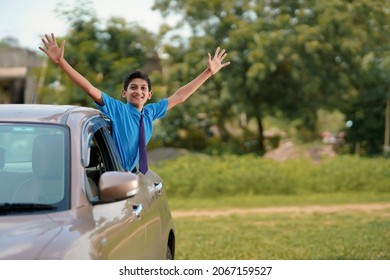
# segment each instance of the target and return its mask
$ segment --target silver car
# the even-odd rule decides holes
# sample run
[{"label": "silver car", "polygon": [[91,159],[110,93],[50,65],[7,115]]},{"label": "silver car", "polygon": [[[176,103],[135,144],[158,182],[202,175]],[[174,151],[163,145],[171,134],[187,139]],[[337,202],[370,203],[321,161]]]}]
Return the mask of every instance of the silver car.
[{"label": "silver car", "polygon": [[0,105],[0,259],[128,259],[173,259],[175,250],[175,235],[172,217],[169,209],[162,179],[150,169],[145,175],[124,172],[117,151],[110,134],[111,129],[110,122],[96,109],[74,106],[34,105]]}]

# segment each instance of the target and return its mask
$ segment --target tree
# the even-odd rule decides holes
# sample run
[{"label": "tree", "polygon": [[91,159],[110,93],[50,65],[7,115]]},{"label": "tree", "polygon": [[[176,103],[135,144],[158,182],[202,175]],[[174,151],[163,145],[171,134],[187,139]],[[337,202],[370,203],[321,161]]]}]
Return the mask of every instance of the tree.
[{"label": "tree", "polygon": [[[58,42],[66,39],[65,56],[69,63],[97,87],[117,98],[121,98],[122,78],[129,70],[143,69],[151,57],[157,57],[155,46],[156,42],[155,36],[143,28],[133,23],[127,23],[124,18],[113,17],[102,23],[96,16],[90,2],[77,2],[74,8],[66,9],[61,5],[56,11],[70,23],[70,28],[65,38],[57,38]],[[92,106],[92,100],[68,79],[55,65],[49,63],[46,84],[40,97],[41,102],[65,104],[75,104],[87,106]]]},{"label": "tree", "polygon": [[[180,73],[183,79],[181,81],[187,80],[196,75],[196,71],[204,70],[205,60],[199,61],[199,57],[205,57],[206,52],[211,52],[218,46],[228,49],[228,60],[231,60],[234,54],[229,46],[229,40],[230,24],[240,19],[233,12],[226,25],[218,25],[218,14],[224,17],[228,14],[225,11],[227,5],[232,9],[241,8],[235,5],[233,1],[225,1],[222,6],[220,1],[155,1],[155,8],[160,10],[164,14],[174,13],[178,11],[183,15],[183,20],[179,21],[177,25],[170,28],[164,28],[165,34],[172,35],[168,32],[187,24],[190,28],[192,37],[188,40],[180,36],[180,32],[173,32],[173,35],[165,46],[165,51],[169,56],[168,65],[176,65],[173,67],[166,66],[170,74],[166,76],[171,80],[174,76],[176,80],[181,78],[175,76],[175,72]],[[203,134],[207,137],[208,128],[211,126],[217,127],[220,141],[228,145],[235,140],[227,128],[227,124],[231,119],[239,114],[237,97],[232,98],[231,94],[227,88],[229,77],[230,79],[233,75],[226,74],[232,70],[231,66],[223,73],[219,74],[199,90],[198,94],[191,98],[191,102],[186,104],[181,108],[180,115],[188,117],[187,113],[195,116],[200,112],[208,117],[202,120],[192,117],[179,118],[180,127],[196,127],[197,123],[203,125],[204,130]],[[184,123],[183,120],[191,120],[190,123]],[[169,119],[174,114],[170,113]],[[180,52],[181,56],[177,55]]]},{"label": "tree", "polygon": [[353,124],[346,132],[346,139],[350,145],[350,151],[365,155],[370,154],[377,154],[383,152],[383,144],[385,125],[385,112],[386,102],[390,96],[390,50],[390,21],[389,2],[380,0],[374,1],[363,0],[359,1],[352,1],[348,7],[351,19],[349,27],[351,31],[351,41],[347,42],[351,53],[348,76],[351,87],[343,94],[341,102],[337,103],[340,109]]},{"label": "tree", "polygon": [[[163,14],[178,13],[182,16],[177,26],[188,25],[192,31],[192,36],[200,40],[211,37],[216,42],[223,42],[233,63],[229,68],[228,103],[238,105],[249,117],[256,120],[258,129],[257,150],[260,154],[265,153],[263,117],[271,114],[278,115],[288,119],[300,119],[300,128],[306,139],[311,140],[319,134],[315,129],[317,110],[321,108],[337,108],[348,115],[362,104],[377,106],[384,101],[384,97],[388,92],[388,82],[382,79],[375,78],[377,73],[385,69],[381,66],[375,67],[368,71],[376,83],[386,84],[374,91],[362,64],[364,57],[380,46],[389,45],[389,16],[388,1],[384,0],[371,1],[367,0],[277,1],[243,0],[239,1],[227,0],[189,1],[177,0],[157,0],[155,5]],[[364,91],[374,95],[375,103],[364,103]],[[192,55],[192,49],[188,49],[188,56]]]}]

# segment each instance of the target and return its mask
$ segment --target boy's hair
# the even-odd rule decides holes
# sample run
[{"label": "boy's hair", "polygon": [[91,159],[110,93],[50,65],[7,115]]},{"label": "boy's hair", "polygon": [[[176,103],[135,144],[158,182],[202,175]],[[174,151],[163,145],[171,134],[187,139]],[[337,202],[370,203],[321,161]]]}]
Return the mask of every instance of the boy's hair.
[{"label": "boy's hair", "polygon": [[147,82],[149,91],[151,91],[151,87],[152,87],[150,78],[149,77],[147,74],[138,70],[134,70],[136,71],[132,71],[126,74],[123,80],[123,87],[126,91],[130,83],[133,79],[139,78],[144,80]]}]

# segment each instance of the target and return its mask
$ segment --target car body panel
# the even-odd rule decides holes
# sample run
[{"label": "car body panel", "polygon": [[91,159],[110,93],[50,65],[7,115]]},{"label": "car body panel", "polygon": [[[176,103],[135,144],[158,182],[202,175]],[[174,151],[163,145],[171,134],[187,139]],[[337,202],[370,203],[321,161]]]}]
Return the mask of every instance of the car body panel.
[{"label": "car body panel", "polygon": [[[0,259],[35,259],[44,250],[48,243],[49,243],[58,236],[62,229],[46,215],[36,215],[30,216],[18,216],[6,221],[1,220],[0,225],[0,238],[1,242],[0,251]],[[22,252],[23,257],[20,256]]]},{"label": "car body panel", "polygon": [[[0,125],[24,124],[57,125],[66,129],[64,144],[65,154],[69,153],[68,166],[65,162],[65,183],[64,190],[68,208],[58,211],[49,209],[32,211],[9,212],[5,211],[0,217],[0,259],[165,259],[167,255],[167,247],[170,243],[174,252],[174,226],[162,179],[150,169],[146,175],[123,172],[117,150],[110,136],[110,121],[104,118],[98,110],[90,108],[74,106],[40,105],[0,105]],[[0,154],[0,159],[5,162],[0,168],[0,199],[4,209],[11,202],[13,183],[28,179],[31,173],[18,170],[9,170],[6,166],[12,166],[7,160],[9,153],[8,149],[5,156]],[[95,150],[100,154],[98,166],[93,166],[93,154]],[[90,188],[98,188],[98,193],[93,196]],[[103,190],[108,193],[99,194]]]}]

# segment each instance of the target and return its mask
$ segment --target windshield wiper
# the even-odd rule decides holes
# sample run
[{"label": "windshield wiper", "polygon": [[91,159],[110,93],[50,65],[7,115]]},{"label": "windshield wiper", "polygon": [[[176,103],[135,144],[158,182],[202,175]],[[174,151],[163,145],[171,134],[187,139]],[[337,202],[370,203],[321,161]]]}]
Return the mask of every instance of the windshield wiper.
[{"label": "windshield wiper", "polygon": [[56,206],[49,204],[29,203],[2,203],[4,204],[0,204],[0,215],[4,215],[10,213],[29,212],[40,211],[51,210],[56,209]]}]

